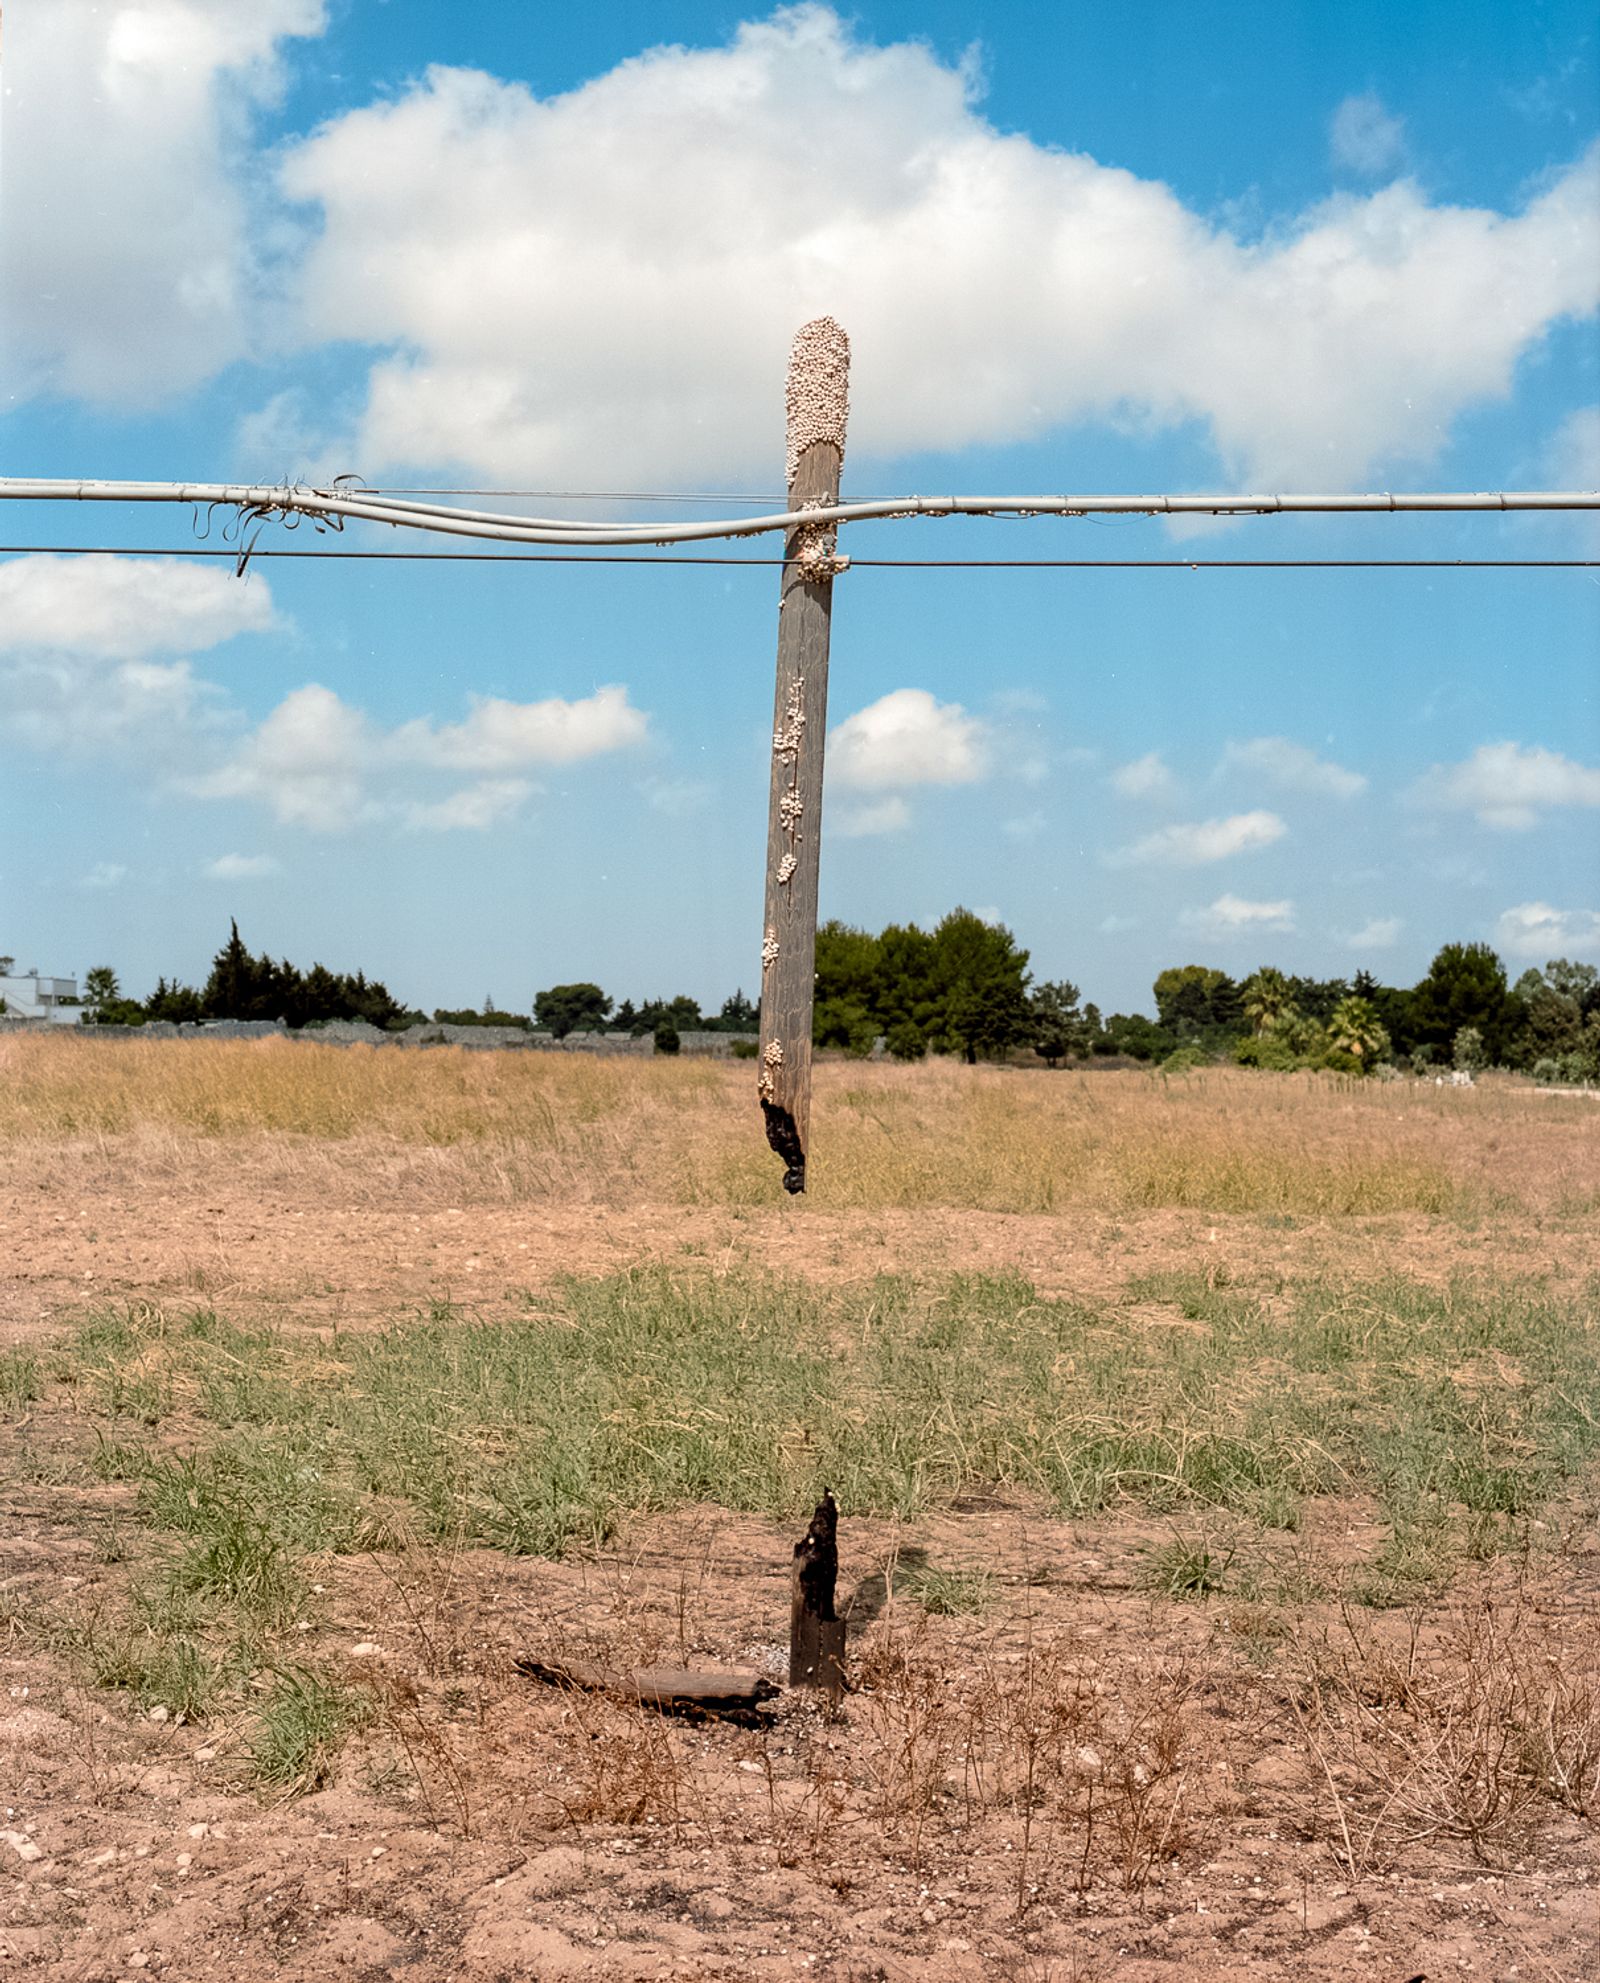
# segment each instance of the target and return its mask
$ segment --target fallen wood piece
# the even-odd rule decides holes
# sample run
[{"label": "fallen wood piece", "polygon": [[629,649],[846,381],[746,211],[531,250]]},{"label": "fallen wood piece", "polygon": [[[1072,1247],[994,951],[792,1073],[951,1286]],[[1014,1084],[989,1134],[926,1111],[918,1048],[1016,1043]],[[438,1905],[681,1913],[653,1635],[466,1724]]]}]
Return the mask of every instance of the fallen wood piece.
[{"label": "fallen wood piece", "polygon": [[758,1673],[742,1669],[695,1670],[666,1667],[614,1670],[583,1662],[554,1662],[523,1656],[514,1661],[515,1669],[526,1677],[554,1685],[604,1693],[655,1708],[664,1713],[742,1715],[757,1711],[781,1691],[773,1681]]},{"label": "fallen wood piece", "polygon": [[835,1595],[838,1566],[837,1537],[837,1507],[830,1490],[826,1489],[804,1538],[795,1545],[792,1574],[791,1633],[789,1680],[790,1686],[821,1688],[835,1704],[845,1687],[846,1622],[835,1614]]}]

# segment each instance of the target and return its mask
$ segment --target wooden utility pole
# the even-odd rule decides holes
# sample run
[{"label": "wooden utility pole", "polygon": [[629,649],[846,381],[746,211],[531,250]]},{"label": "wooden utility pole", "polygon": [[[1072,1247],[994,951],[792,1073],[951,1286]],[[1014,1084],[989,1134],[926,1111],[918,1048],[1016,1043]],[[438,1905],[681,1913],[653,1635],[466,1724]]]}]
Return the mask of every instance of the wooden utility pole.
[{"label": "wooden utility pole", "polygon": [[[793,1194],[805,1190],[809,1130],[815,952],[832,582],[844,561],[836,557],[834,528],[799,525],[787,536],[781,586],[762,955],[759,1090],[769,1144],[785,1163],[784,1188]],[[824,316],[803,326],[793,340],[787,380],[787,484],[790,510],[830,506],[838,501],[848,406],[849,341],[835,320]]]}]

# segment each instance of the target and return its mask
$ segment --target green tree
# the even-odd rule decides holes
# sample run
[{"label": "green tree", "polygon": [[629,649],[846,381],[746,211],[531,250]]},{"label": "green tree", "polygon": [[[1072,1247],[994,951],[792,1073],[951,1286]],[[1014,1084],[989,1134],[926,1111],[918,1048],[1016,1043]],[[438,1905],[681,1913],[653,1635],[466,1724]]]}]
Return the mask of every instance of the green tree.
[{"label": "green tree", "polygon": [[980,1056],[997,1056],[1028,1038],[1028,953],[1018,947],[1010,930],[958,907],[943,918],[934,931],[930,973],[937,1003],[929,1044],[960,1052],[970,1065]]},{"label": "green tree", "polygon": [[759,1016],[757,1006],[748,999],[739,987],[732,996],[724,1001],[719,1013],[719,1020],[723,1030],[743,1032],[756,1030]]},{"label": "green tree", "polygon": [[1498,1065],[1525,1017],[1523,1003],[1509,992],[1503,963],[1488,944],[1477,942],[1447,944],[1440,949],[1413,994],[1413,1030],[1416,1043],[1433,1047],[1440,1056],[1451,1053],[1457,1033],[1467,1026],[1479,1031],[1488,1061]]},{"label": "green tree", "polygon": [[1295,1015],[1296,1009],[1288,978],[1275,967],[1262,966],[1242,986],[1242,1008],[1253,1032],[1258,1037],[1284,1029]]},{"label": "green tree", "polygon": [[552,987],[536,994],[533,1015],[540,1026],[547,1029],[558,1039],[576,1030],[602,1031],[614,1003],[598,985],[590,982],[579,982]]},{"label": "green tree", "polygon": [[820,1047],[832,1047],[863,1055],[869,1051],[880,1030],[880,940],[834,919],[822,924],[817,931],[813,1015],[813,1043]]},{"label": "green tree", "polygon": [[109,966],[97,966],[89,969],[84,976],[83,1000],[91,1015],[91,1023],[103,1007],[121,999],[122,994],[115,970]]},{"label": "green tree", "polygon": [[138,1002],[123,996],[115,971],[109,966],[92,967],[85,975],[83,999],[86,1015],[83,1024],[137,1026],[145,1022],[145,1011]]},{"label": "green tree", "polygon": [[1053,1068],[1069,1054],[1087,1052],[1091,1032],[1085,1016],[1079,1009],[1079,990],[1068,981],[1052,981],[1034,986],[1030,1002],[1034,1051]]},{"label": "green tree", "polygon": [[203,1015],[201,995],[197,990],[175,981],[170,984],[163,975],[145,1002],[143,1010],[147,1020],[181,1024],[198,1022]]},{"label": "green tree", "polygon": [[1336,1051],[1350,1055],[1365,1071],[1377,1063],[1389,1050],[1388,1036],[1371,1001],[1352,993],[1341,1000],[1331,1013],[1327,1029],[1329,1045]]},{"label": "green tree", "polygon": [[1156,979],[1153,988],[1160,1026],[1178,1038],[1192,1039],[1201,1034],[1236,1030],[1240,1020],[1240,989],[1226,973],[1214,968],[1192,964],[1163,970]]}]

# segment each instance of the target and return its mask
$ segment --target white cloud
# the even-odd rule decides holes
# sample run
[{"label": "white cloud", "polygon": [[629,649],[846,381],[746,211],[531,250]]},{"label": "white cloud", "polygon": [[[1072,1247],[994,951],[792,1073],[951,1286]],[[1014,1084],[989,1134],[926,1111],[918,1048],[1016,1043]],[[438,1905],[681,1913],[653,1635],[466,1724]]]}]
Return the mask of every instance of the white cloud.
[{"label": "white cloud", "polygon": [[0,379],[14,398],[50,391],[119,406],[148,403],[195,386],[241,354],[260,282],[247,189],[265,176],[243,162],[248,106],[274,90],[277,42],[321,31],[323,0],[50,0],[8,11],[5,26],[6,214],[0,238],[0,293],[7,299],[0,345]]},{"label": "white cloud", "polygon": [[71,557],[27,556],[0,564],[0,728],[30,748],[49,755],[137,751],[161,759],[187,750],[194,732],[216,721],[215,693],[185,661],[152,657],[196,653],[242,633],[271,631],[279,626],[265,579],[236,580],[216,567],[105,556]]},{"label": "white cloud", "polygon": [[450,726],[419,718],[385,731],[360,710],[321,684],[308,684],[285,697],[238,746],[224,765],[185,781],[191,795],[207,799],[244,799],[263,804],[283,823],[329,833],[391,819],[414,831],[488,830],[518,813],[536,788],[519,777],[484,777],[435,799],[417,798],[410,770],[498,770],[535,763],[564,763],[630,747],[645,736],[649,718],[628,703],[626,688],[609,687],[571,703],[560,698],[524,705],[489,698],[478,701],[465,721]]},{"label": "white cloud", "polygon": [[1404,926],[1400,917],[1372,918],[1360,929],[1349,936],[1347,942],[1349,949],[1361,951],[1391,948],[1396,942]]},{"label": "white cloud", "polygon": [[1329,126],[1330,153],[1334,164],[1365,177],[1377,178],[1402,163],[1405,151],[1404,121],[1388,112],[1379,97],[1369,92],[1348,96],[1337,106]]},{"label": "white cloud", "polygon": [[204,878],[223,882],[267,878],[277,875],[282,872],[281,862],[269,855],[247,855],[229,853],[204,863],[200,871]]},{"label": "white cloud", "polygon": [[1118,768],[1110,776],[1110,782],[1120,795],[1129,798],[1170,798],[1178,791],[1177,781],[1159,753],[1151,752]]},{"label": "white cloud", "polygon": [[362,775],[374,749],[375,736],[364,714],[321,685],[311,684],[291,692],[240,746],[228,764],[188,782],[192,795],[210,799],[244,798],[267,804],[279,821],[331,833],[378,815],[366,792]]},{"label": "white cloud", "polygon": [[1098,926],[1100,933],[1113,935],[1122,933],[1139,927],[1140,918],[1112,913],[1102,919]]},{"label": "white cloud", "polygon": [[1241,769],[1257,773],[1276,788],[1347,799],[1364,792],[1368,782],[1365,776],[1318,757],[1311,749],[1282,737],[1261,737],[1227,744],[1222,761],[1223,769]]},{"label": "white cloud", "polygon": [[0,656],[39,650],[77,654],[103,661],[132,661],[158,652],[187,653],[205,649],[244,631],[269,631],[276,623],[265,579],[238,580],[225,566],[100,555],[79,557],[35,555],[0,563]]},{"label": "white cloud", "polygon": [[854,458],[1002,443],[1088,419],[1208,426],[1226,473],[1262,486],[1349,486],[1376,466],[1433,459],[1464,409],[1506,396],[1518,363],[1560,319],[1592,312],[1600,299],[1600,220],[1595,152],[1548,178],[1520,213],[1433,205],[1413,182],[1327,200],[1247,238],[1186,205],[1164,184],[996,129],[981,117],[975,68],[945,65],[924,42],[873,46],[822,6],[796,6],[740,28],[726,47],[656,47],[574,90],[548,97],[479,72],[436,67],[389,99],[337,116],[285,155],[281,186],[319,221],[299,277],[304,336],[378,346],[353,449],[365,470],[459,468],[488,477],[769,477],[782,455],[781,376],[793,328],[820,309],[835,312],[854,340]]},{"label": "white cloud", "polygon": [[927,784],[946,785],[976,782],[988,772],[990,739],[987,726],[956,703],[940,704],[929,691],[908,688],[893,691],[847,718],[829,735],[826,754],[828,782],[851,791],[881,791]]},{"label": "white cloud", "polygon": [[1515,958],[1547,961],[1558,956],[1575,957],[1600,956],[1600,910],[1561,910],[1542,902],[1531,902],[1505,910],[1498,919],[1497,944]]},{"label": "white cloud", "polygon": [[1176,824],[1157,831],[1106,858],[1111,866],[1156,864],[1180,867],[1203,865],[1274,843],[1288,831],[1283,820],[1272,812],[1260,809],[1224,818]]},{"label": "white cloud", "polygon": [[911,813],[906,801],[900,796],[891,796],[878,801],[844,806],[831,815],[828,822],[829,833],[842,838],[857,838],[889,834],[905,830],[911,824]]},{"label": "white cloud", "polygon": [[486,831],[518,814],[535,787],[529,781],[518,779],[481,780],[434,802],[408,802],[401,815],[411,831]]},{"label": "white cloud", "polygon": [[461,724],[439,726],[426,719],[405,724],[395,732],[390,747],[395,756],[458,770],[494,771],[532,764],[566,764],[643,742],[647,727],[646,715],[628,703],[626,687],[610,685],[574,702],[555,697],[523,705],[497,698],[473,698],[470,714]]},{"label": "white cloud", "polygon": [[1219,935],[1239,932],[1243,930],[1288,932],[1295,928],[1294,905],[1291,900],[1269,901],[1251,901],[1226,892],[1206,907],[1184,909],[1179,920],[1184,927]]},{"label": "white cloud", "polygon": [[1413,800],[1432,809],[1472,811],[1483,825],[1518,832],[1535,826],[1542,811],[1560,807],[1600,807],[1600,767],[1589,767],[1549,749],[1507,741],[1480,746],[1466,761],[1452,766],[1433,766],[1413,789]]}]

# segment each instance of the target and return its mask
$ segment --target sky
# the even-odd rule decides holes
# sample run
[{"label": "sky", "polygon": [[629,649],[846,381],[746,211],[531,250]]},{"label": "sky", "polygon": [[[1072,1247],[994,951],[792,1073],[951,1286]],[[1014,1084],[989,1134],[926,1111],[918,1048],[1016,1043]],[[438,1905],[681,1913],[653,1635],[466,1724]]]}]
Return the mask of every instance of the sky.
[{"label": "sky", "polygon": [[[750,8],[628,0],[570,10],[493,0],[11,0],[0,47],[0,463],[8,476],[278,481],[358,474],[377,486],[536,492],[466,502],[569,516],[703,518],[782,491],[784,366],[794,330],[827,311],[853,341],[844,494],[1600,488],[1600,49],[1588,0],[1089,5],[1070,0]],[[5,503],[0,530],[0,950],[60,976],[109,962],[135,996],[163,976],[201,982],[234,917],[252,949],[381,977],[405,1004],[528,1009],[538,988],[590,978],[620,999],[690,993],[710,1009],[758,980],[778,573],[769,567],[395,561],[154,556],[227,549],[226,517],[167,507]],[[1556,955],[1600,959],[1600,570],[1196,570],[850,569],[835,583],[821,913],[874,929],[967,907],[1009,925],[1041,979],[1069,978],[1106,1010],[1148,1009],[1154,973],[1177,962],[1414,982],[1444,941],[1488,940],[1515,974]],[[855,558],[1597,558],[1594,516],[925,520],[850,527],[840,546]],[[266,527],[256,549],[402,549],[393,531]]]}]

